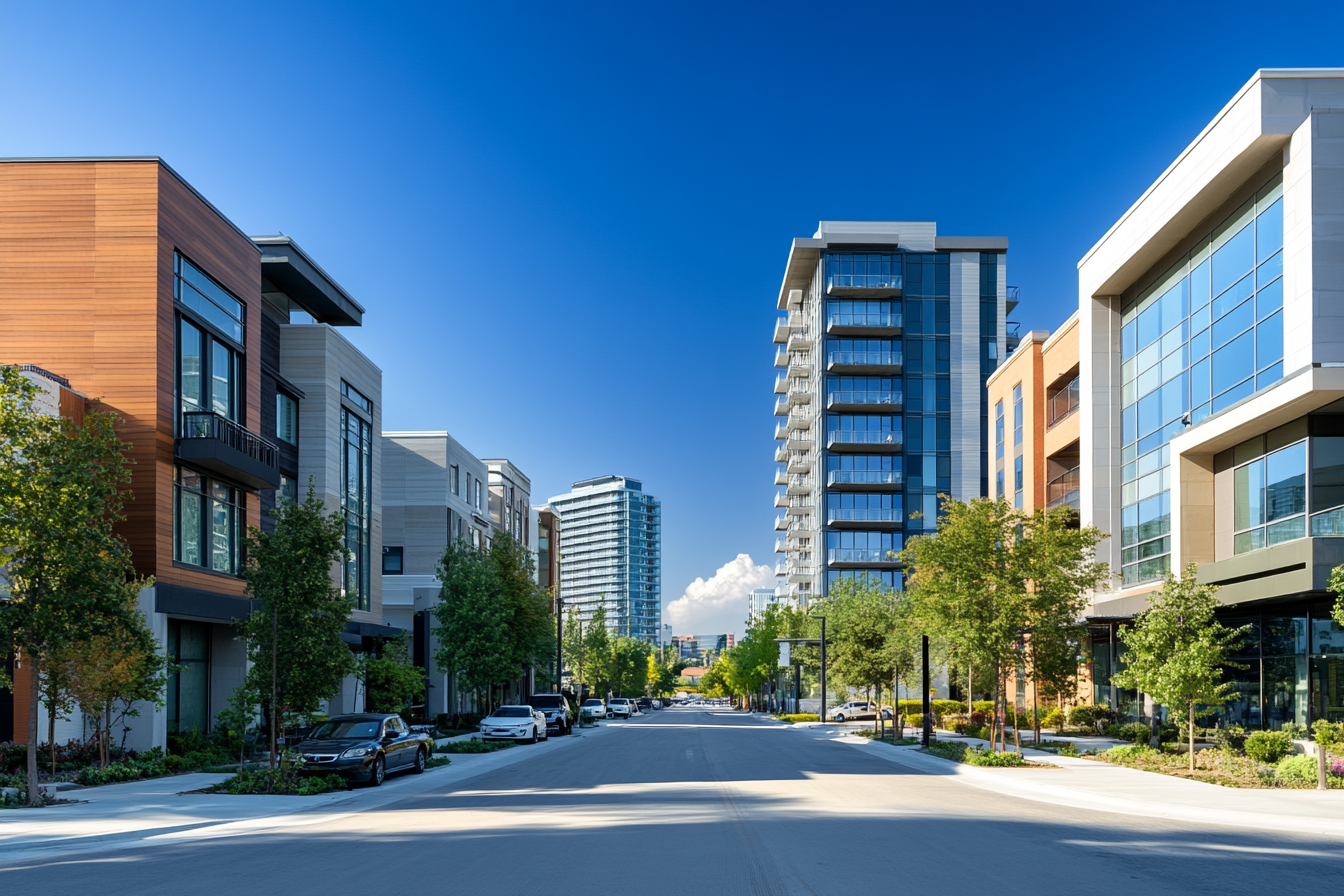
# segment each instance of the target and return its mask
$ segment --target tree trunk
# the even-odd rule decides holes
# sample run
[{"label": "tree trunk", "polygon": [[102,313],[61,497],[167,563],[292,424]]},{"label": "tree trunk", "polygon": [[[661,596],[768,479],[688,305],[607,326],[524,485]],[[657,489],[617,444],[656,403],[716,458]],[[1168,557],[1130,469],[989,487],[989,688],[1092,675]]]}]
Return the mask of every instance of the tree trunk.
[{"label": "tree trunk", "polygon": [[992,698],[992,713],[990,723],[990,740],[991,752],[996,749],[998,729],[999,729],[999,705],[1000,687],[999,676],[996,674],[994,682]]},{"label": "tree trunk", "polygon": [[278,639],[278,622],[277,613],[273,610],[273,633],[271,653],[271,700],[269,710],[270,719],[269,746],[269,767],[274,770],[277,766],[276,758],[277,744],[277,735],[276,731],[278,710],[277,699],[277,661]]},{"label": "tree trunk", "polygon": [[55,722],[54,699],[53,704],[49,704],[48,709],[48,740],[50,756],[51,774],[54,776],[56,772],[56,747],[54,738]]},{"label": "tree trunk", "polygon": [[30,678],[27,759],[28,789],[28,805],[38,807],[41,803],[41,795],[38,783],[37,753],[38,739],[38,710],[40,698],[39,667],[34,653],[24,656],[24,662],[29,663],[29,674]]},{"label": "tree trunk", "polygon": [[1150,748],[1157,750],[1161,750],[1161,740],[1160,706],[1153,701],[1151,709],[1150,726]]},{"label": "tree trunk", "polygon": [[1189,749],[1188,762],[1188,769],[1193,772],[1195,768],[1194,757],[1194,723],[1195,717],[1193,701],[1188,701],[1188,745]]},{"label": "tree trunk", "polygon": [[105,770],[110,763],[110,736],[111,714],[111,700],[104,706],[103,720],[103,726],[101,750],[102,754],[102,766]]},{"label": "tree trunk", "polygon": [[1318,740],[1316,744],[1317,759],[1318,779],[1317,790],[1328,790],[1327,780],[1328,768],[1328,759],[1325,745]]}]

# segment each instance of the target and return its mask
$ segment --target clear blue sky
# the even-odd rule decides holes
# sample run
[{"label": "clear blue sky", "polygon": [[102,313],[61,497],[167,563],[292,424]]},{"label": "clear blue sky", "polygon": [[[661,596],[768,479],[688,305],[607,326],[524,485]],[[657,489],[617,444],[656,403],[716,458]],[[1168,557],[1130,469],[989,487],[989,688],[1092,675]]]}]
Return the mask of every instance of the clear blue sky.
[{"label": "clear blue sky", "polygon": [[353,339],[385,372],[384,423],[390,429],[448,429],[479,456],[509,456],[532,477],[537,504],[581,478],[612,472],[638,477],[664,502],[664,603],[741,553],[773,565],[771,321],[790,238],[811,235],[819,219],[935,219],[944,234],[1009,236],[1009,283],[1021,286],[1023,329],[1054,327],[1076,307],[1076,261],[1258,67],[1344,66],[1344,6],[1338,3],[1024,4],[603,4],[105,3],[8,3],[0,7],[0,156],[159,154],[247,232],[292,235],[369,310]]}]

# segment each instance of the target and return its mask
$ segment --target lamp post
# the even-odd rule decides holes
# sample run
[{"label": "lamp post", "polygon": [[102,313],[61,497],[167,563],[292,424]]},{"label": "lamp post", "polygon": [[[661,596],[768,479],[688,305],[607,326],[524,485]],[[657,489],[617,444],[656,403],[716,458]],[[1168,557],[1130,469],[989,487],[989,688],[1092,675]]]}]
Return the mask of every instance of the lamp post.
[{"label": "lamp post", "polygon": [[922,683],[923,698],[922,702],[923,720],[921,742],[923,748],[927,749],[930,745],[932,726],[930,689],[929,648],[929,638],[925,634],[922,638],[922,662],[923,666]]},{"label": "lamp post", "polygon": [[820,694],[819,723],[824,724],[826,717],[826,617],[822,615],[811,614],[811,618],[821,619],[820,656]]},{"label": "lamp post", "polygon": [[563,599],[557,594],[555,599],[556,611],[556,644],[557,648],[556,667],[556,693],[562,695],[563,646]]}]

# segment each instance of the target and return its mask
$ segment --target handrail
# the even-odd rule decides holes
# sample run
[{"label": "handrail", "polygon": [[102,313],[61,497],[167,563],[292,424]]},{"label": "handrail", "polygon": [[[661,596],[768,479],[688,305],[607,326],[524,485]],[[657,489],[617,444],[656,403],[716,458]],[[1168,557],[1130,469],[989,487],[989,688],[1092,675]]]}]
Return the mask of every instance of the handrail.
[{"label": "handrail", "polygon": [[884,405],[901,405],[903,401],[903,392],[894,390],[878,390],[874,391],[833,391],[828,393],[828,404],[861,404]]},{"label": "handrail", "polygon": [[278,450],[275,445],[238,423],[213,412],[205,411],[186,411],[181,414],[181,439],[214,439],[273,469],[278,469]]},{"label": "handrail", "polygon": [[888,556],[889,552],[878,549],[854,549],[832,548],[829,552],[829,562],[834,563],[891,563],[898,562],[895,557]]},{"label": "handrail", "polygon": [[857,522],[901,522],[903,518],[903,510],[894,508],[828,508],[828,519],[834,520]]},{"label": "handrail", "polygon": [[901,328],[903,324],[903,313],[897,312],[875,312],[871,313],[853,312],[837,312],[827,315],[827,327]]},{"label": "handrail", "polygon": [[1050,397],[1047,403],[1047,429],[1051,428],[1078,410],[1080,403],[1080,377],[1076,376],[1071,382]]},{"label": "handrail", "polygon": [[1077,506],[1081,483],[1078,465],[1047,482],[1047,499],[1046,510],[1062,505]]},{"label": "handrail", "polygon": [[828,475],[828,485],[845,484],[872,485],[895,485],[899,486],[902,482],[902,471],[884,471],[876,470],[868,471],[846,470],[831,470]]},{"label": "handrail", "polygon": [[901,366],[903,362],[903,356],[901,352],[871,352],[835,351],[828,354],[828,365],[837,365],[894,366]]},{"label": "handrail", "polygon": [[827,433],[827,443],[869,444],[899,446],[903,443],[903,436],[902,432],[886,431],[868,431],[832,430]]}]

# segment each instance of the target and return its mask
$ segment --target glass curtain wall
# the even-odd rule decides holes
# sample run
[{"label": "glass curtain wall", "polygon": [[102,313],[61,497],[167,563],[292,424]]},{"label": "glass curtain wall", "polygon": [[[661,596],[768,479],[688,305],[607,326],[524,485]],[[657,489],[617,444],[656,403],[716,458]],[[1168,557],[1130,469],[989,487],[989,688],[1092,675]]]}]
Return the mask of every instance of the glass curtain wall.
[{"label": "glass curtain wall", "polygon": [[1122,309],[1122,397],[1123,487],[1122,573],[1124,586],[1159,579],[1169,570],[1170,472],[1166,443],[1177,433],[1282,378],[1283,337],[1282,306],[1282,260],[1283,226],[1281,177],[1277,177],[1201,240],[1196,248]]},{"label": "glass curtain wall", "polygon": [[342,408],[343,458],[343,495],[342,508],[346,516],[346,556],[343,579],[346,595],[358,610],[371,609],[371,550],[372,430],[370,424],[346,408]]}]

